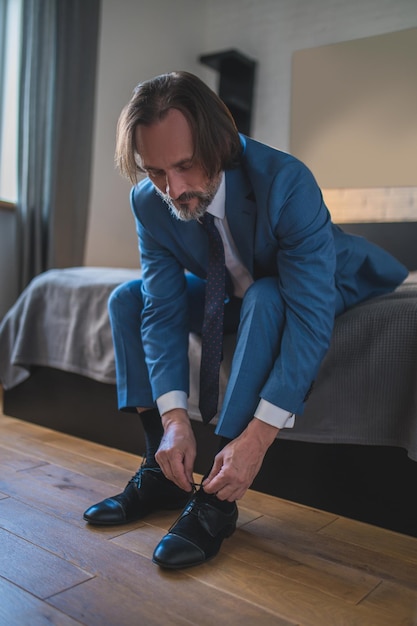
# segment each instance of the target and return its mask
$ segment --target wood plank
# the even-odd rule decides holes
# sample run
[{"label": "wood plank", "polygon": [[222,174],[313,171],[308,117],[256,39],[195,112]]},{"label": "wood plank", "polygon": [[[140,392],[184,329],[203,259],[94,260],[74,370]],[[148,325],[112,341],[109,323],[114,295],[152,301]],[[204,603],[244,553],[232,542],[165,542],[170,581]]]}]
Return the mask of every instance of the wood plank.
[{"label": "wood plank", "polygon": [[[48,463],[52,463],[103,481],[109,485],[106,495],[112,495],[121,491],[143,462],[141,457],[79,439],[41,427],[37,427],[32,424],[28,424],[31,431],[35,428],[40,430],[40,437],[34,436],[37,430],[32,434],[27,435],[24,422],[13,419],[12,428],[8,428],[6,432],[2,431],[2,438],[0,448],[0,459],[2,454],[2,448],[32,456]],[[194,474],[195,483],[199,483],[202,477],[198,474]]]},{"label": "wood plank", "polygon": [[[244,526],[245,531],[251,534],[255,537],[267,539],[274,543],[293,545],[304,552],[324,559],[330,562],[354,568],[358,571],[385,579],[400,582],[405,585],[413,587],[417,578],[417,567],[414,562],[406,561],[398,554],[385,554],[376,549],[360,547],[350,542],[348,536],[342,536],[334,537],[321,531],[310,534],[300,531],[291,525],[277,524],[273,518],[264,516]],[[409,546],[411,551],[415,550],[416,538],[400,535]],[[389,531],[383,530],[385,540],[388,544],[396,534]],[[347,520],[348,524],[356,527],[359,523]]]},{"label": "wood plank", "polygon": [[119,626],[135,624],[211,624],[222,623],[244,626],[253,624],[371,626],[417,624],[417,540],[252,491],[248,492],[239,504],[238,531],[225,542],[218,557],[205,565],[177,572],[165,572],[150,562],[154,547],[175,519],[178,512],[158,512],[139,522],[119,527],[91,527],[82,520],[82,513],[87,506],[118,491],[138,466],[138,457],[88,442],[12,418],[0,418],[0,545],[0,624],[31,624]]},{"label": "wood plank", "polygon": [[[85,509],[92,504],[110,495],[109,490],[109,485],[103,482],[52,464],[45,464],[32,468],[28,471],[14,471],[3,466],[0,460],[0,490],[10,496],[36,506],[45,512],[53,514],[80,526],[85,526],[82,516]],[[19,459],[19,463],[24,462]]]},{"label": "wood plank", "polygon": [[318,530],[325,527],[339,517],[335,514],[308,507],[303,505],[278,498],[252,490],[249,490],[238,504],[246,509],[253,510],[260,514],[275,518],[285,525],[289,523],[301,530]]},{"label": "wood plank", "polygon": [[21,587],[25,590],[40,598],[45,598],[91,578],[92,574],[41,548],[0,528],[0,576]]},{"label": "wood plank", "polygon": [[[249,566],[256,566],[270,572],[274,572],[282,575],[289,579],[350,602],[359,603],[363,598],[372,597],[372,591],[380,586],[381,579],[378,571],[376,575],[369,575],[360,567],[356,569],[350,565],[344,566],[337,562],[315,555],[310,546],[314,546],[315,540],[314,534],[308,540],[309,547],[306,553],[302,548],[299,541],[266,542],[256,536],[251,538],[241,527],[231,539],[224,542],[221,553],[243,561]],[[160,537],[159,529],[146,523],[142,527],[116,537],[112,541],[129,549],[151,558],[153,550]],[[396,607],[395,614],[401,615],[401,599],[396,603],[391,603],[391,607]],[[165,526],[160,520],[156,520],[159,525]],[[383,608],[392,611],[388,604]]]},{"label": "wood plank", "polygon": [[[328,593],[336,597],[352,603],[358,603],[380,584],[381,578],[342,564],[333,562],[304,550],[296,543],[279,542],[271,541],[249,535],[241,527],[229,542],[225,542],[223,551],[231,556],[244,562],[271,572],[280,574],[293,581],[307,585],[322,592]],[[315,542],[315,537],[311,536],[311,542]]]},{"label": "wood plank", "polygon": [[[0,527],[15,535],[44,549],[95,575],[106,573],[109,579],[116,581],[124,577],[134,585],[142,560],[136,555],[122,549],[108,541],[108,537],[105,526],[101,529],[93,529],[86,524],[82,527],[78,527],[65,519],[45,512],[26,503],[20,502],[12,498],[0,501]],[[118,529],[120,533],[125,531],[125,527]]]},{"label": "wood plank", "polygon": [[79,456],[69,451],[51,446],[42,442],[34,442],[30,439],[19,438],[13,446],[8,443],[7,438],[2,437],[2,441],[0,447],[0,458],[6,455],[5,450],[9,451],[8,455],[11,459],[16,452],[22,455],[28,455],[32,458],[36,458],[39,464],[44,463],[53,463],[69,470],[104,481],[109,485],[109,489],[113,489],[114,492],[119,491],[124,487],[140,465],[141,459],[137,459],[137,465],[134,469],[130,470],[111,464],[106,463],[105,460],[99,462],[84,456]]},{"label": "wood plank", "polygon": [[0,624],[6,626],[46,626],[46,624],[57,626],[80,626],[80,622],[75,620],[69,616],[35,597],[17,586],[0,577]]},{"label": "wood plank", "polygon": [[140,464],[142,457],[88,441],[68,435],[14,418],[0,417],[0,427],[2,431],[2,445],[8,445],[13,449],[24,450],[36,443],[36,452],[42,454],[48,451],[52,454],[62,451],[73,454],[74,456],[109,464],[115,467],[126,469],[130,473],[136,470]]},{"label": "wood plank", "polygon": [[316,590],[306,585],[292,581],[283,576],[240,561],[222,552],[215,561],[207,563],[203,566],[185,571],[187,575],[207,584],[219,588],[232,594],[240,596],[268,610],[282,618],[290,619],[304,626],[343,625],[349,626],[377,624],[381,626],[400,626],[395,613],[359,605],[350,604],[339,600],[330,595]]},{"label": "wood plank", "polygon": [[10,470],[17,472],[28,470],[47,465],[48,463],[42,459],[39,459],[36,455],[28,454],[17,454],[13,451],[0,446],[0,466],[3,471]]},{"label": "wood plank", "polygon": [[134,592],[125,586],[109,582],[97,577],[88,584],[84,584],[74,589],[69,590],[50,599],[51,604],[83,623],[99,626],[106,624],[113,624],[119,626],[131,626],[134,622],[158,625],[172,624],[174,626],[189,625],[190,621],[176,614],[164,603],[159,603],[153,594],[143,594],[140,578],[137,582],[137,592]]},{"label": "wood plank", "polygon": [[[46,516],[43,512],[11,499],[0,502],[0,526],[44,548],[93,573],[104,582],[91,584],[91,580],[49,599],[51,603],[88,624],[120,624],[117,620],[113,622],[108,619],[100,622],[90,615],[89,604],[101,603],[109,611],[118,611],[119,600],[125,602],[119,611],[129,613],[132,621],[133,608],[137,607],[142,623],[160,623],[155,615],[155,607],[166,607],[175,614],[187,610],[187,623],[198,624],[203,623],[212,624],[216,621],[201,622],[202,614],[212,616],[217,614],[217,607],[222,613],[226,623],[234,624],[233,617],[236,613],[236,597],[217,587],[207,586],[198,580],[190,579],[182,572],[164,573],[147,558],[109,542],[101,532],[88,532],[87,528],[81,529],[53,516]],[[266,624],[271,623],[271,614],[242,598],[239,602],[239,622],[245,615],[249,616],[247,624],[255,623]],[[140,601],[147,603],[149,598],[154,598],[151,612]],[[113,596],[112,588],[120,589],[121,597]],[[279,624],[292,624],[291,619],[273,622]],[[80,619],[84,612],[89,620]],[[129,599],[136,598],[131,606]],[[70,608],[72,604],[75,608],[73,613]],[[97,594],[93,600],[91,593]]]},{"label": "wood plank", "polygon": [[137,575],[135,591],[128,589],[123,585],[97,578],[49,599],[53,605],[75,618],[94,626],[103,626],[103,624],[113,624],[119,626],[132,626],[132,624],[144,624],[166,626],[186,625],[212,626],[217,623],[244,626],[263,625],[294,626],[294,622],[271,614],[263,608],[239,598],[239,607],[237,611],[237,598],[223,592],[217,588],[203,587],[193,580],[185,580],[174,572],[159,572],[159,584],[150,588],[142,583],[142,576]]},{"label": "wood plank", "polygon": [[114,544],[141,555],[150,560],[152,559],[153,551],[168,529],[169,524],[166,524],[166,528],[162,529],[159,524],[161,523],[161,517],[158,517],[156,526],[149,522],[143,524],[140,528],[131,530],[109,540]]},{"label": "wood plank", "polygon": [[387,537],[387,532],[383,529],[359,522],[352,524],[346,519],[340,518],[321,530],[320,534],[337,539],[342,539],[361,548],[373,550],[386,555],[402,559],[411,563],[417,564],[417,540],[416,538],[392,532]]},{"label": "wood plank", "polygon": [[[7,418],[9,426],[10,434],[9,438],[2,436],[2,446],[9,445],[12,449],[25,453],[33,451],[34,447],[33,443],[36,442],[36,453],[42,459],[105,481],[114,484],[116,489],[122,489],[131,476],[138,468],[142,459],[133,455],[57,432],[46,428],[23,422],[14,418]],[[283,521],[289,520],[301,528],[317,529],[325,526],[338,518],[334,514],[309,508],[299,504],[286,501],[253,491],[249,491],[241,502],[239,508],[242,512],[241,519],[245,517],[250,520],[260,514],[264,514],[275,517]],[[197,473],[195,479],[197,483],[201,477]],[[113,495],[108,490],[105,495]],[[19,439],[15,436],[20,433]]]},{"label": "wood plank", "polygon": [[402,620],[406,623],[415,625],[417,622],[417,589],[406,588],[398,584],[384,581],[363,600],[363,606],[376,607],[383,610],[394,611],[400,621]]},{"label": "wood plank", "polygon": [[[289,547],[284,545],[278,546],[271,542],[248,541],[248,537],[244,530],[238,529],[231,539],[224,541],[222,548],[222,553],[239,560],[249,566],[258,567],[266,571],[284,576],[289,579],[348,602],[356,603],[369,594],[380,582],[380,578],[364,574],[349,567],[344,567],[330,563],[324,559],[314,558],[300,550],[295,546]],[[151,559],[153,551],[163,534],[160,529],[149,522],[144,524],[141,528],[132,530],[112,539],[112,542]],[[292,553],[292,558],[287,555]]]}]

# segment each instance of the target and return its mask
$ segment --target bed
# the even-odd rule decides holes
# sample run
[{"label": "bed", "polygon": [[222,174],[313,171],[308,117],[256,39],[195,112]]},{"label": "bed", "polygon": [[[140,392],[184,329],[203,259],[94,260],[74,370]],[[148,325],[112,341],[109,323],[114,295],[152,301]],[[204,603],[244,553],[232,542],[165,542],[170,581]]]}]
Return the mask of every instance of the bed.
[{"label": "bed", "polygon": [[[297,416],[294,430],[283,430],[269,451],[253,487],[264,492],[405,533],[417,536],[417,505],[415,495],[417,484],[417,270],[410,255],[406,260],[411,271],[408,279],[392,293],[365,302],[337,318],[329,351],[324,360],[303,416]],[[107,309],[108,296],[117,285],[140,276],[140,271],[131,269],[79,267],[48,271],[35,278],[5,317],[0,326],[0,377],[4,390],[4,413],[141,455],[144,449],[143,436],[136,415],[117,412],[114,359]],[[191,365],[190,413],[198,444],[197,472],[204,472],[217,446],[213,425],[203,425],[197,408],[200,337],[190,334],[189,352]],[[225,337],[224,358],[221,373],[221,395],[226,385],[235,336]],[[417,223],[406,224],[407,233],[417,235]],[[368,225],[356,224],[345,227],[359,233]],[[391,250],[399,257],[411,254],[409,249]],[[389,244],[395,247],[395,238],[388,238]]]}]

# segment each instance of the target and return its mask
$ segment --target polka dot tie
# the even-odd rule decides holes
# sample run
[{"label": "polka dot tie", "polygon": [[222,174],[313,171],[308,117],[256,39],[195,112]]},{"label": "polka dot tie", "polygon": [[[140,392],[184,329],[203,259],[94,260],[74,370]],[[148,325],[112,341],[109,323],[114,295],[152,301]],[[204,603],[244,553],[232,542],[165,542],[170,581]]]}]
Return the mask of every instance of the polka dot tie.
[{"label": "polka dot tie", "polygon": [[223,323],[226,277],[224,249],[222,240],[214,221],[214,215],[206,213],[200,221],[208,234],[209,246],[209,255],[202,336],[202,353],[200,371],[200,393],[199,406],[203,422],[207,423],[214,417],[217,412],[219,388],[219,380],[220,364],[222,359],[223,337]]}]

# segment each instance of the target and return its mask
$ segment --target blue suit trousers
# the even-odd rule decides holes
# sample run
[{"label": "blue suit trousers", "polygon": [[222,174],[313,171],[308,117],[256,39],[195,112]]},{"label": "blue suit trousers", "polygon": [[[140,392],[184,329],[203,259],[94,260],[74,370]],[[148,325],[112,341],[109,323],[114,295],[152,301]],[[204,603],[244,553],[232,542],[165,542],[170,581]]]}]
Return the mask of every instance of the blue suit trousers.
[{"label": "blue suit trousers", "polygon": [[[278,277],[267,277],[255,281],[247,291],[243,299],[232,298],[225,305],[225,333],[237,332],[237,342],[223,404],[220,411],[216,432],[223,437],[234,438],[242,432],[253,417],[259,401],[259,394],[278,355],[285,321],[285,306],[280,293]],[[122,284],[114,290],[109,299],[109,312],[115,352],[118,400],[119,409],[123,411],[135,411],[135,407],[155,407],[141,336],[140,325],[142,308],[141,279]],[[190,317],[190,332],[200,333],[203,320],[205,281],[189,273],[186,278]]]}]

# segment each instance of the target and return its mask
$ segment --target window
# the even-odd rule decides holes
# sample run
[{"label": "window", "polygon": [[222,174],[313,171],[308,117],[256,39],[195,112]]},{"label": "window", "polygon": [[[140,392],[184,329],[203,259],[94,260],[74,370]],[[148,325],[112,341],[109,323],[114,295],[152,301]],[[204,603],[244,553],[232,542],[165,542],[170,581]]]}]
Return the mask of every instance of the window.
[{"label": "window", "polygon": [[17,157],[19,80],[21,16],[21,0],[0,0],[0,200],[13,203],[17,202]]}]

